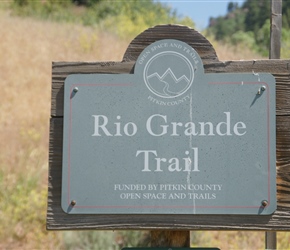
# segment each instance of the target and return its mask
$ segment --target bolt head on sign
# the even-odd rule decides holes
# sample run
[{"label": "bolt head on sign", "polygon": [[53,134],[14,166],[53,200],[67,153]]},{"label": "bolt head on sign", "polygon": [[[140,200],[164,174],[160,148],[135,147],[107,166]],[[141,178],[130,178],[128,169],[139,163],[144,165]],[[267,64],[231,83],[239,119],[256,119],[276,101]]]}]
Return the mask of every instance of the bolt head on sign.
[{"label": "bolt head on sign", "polygon": [[275,80],[271,74],[254,72],[246,73],[205,73],[202,60],[197,52],[189,45],[176,39],[159,40],[145,48],[136,61],[133,74],[71,74],[65,79],[62,193],[62,208],[66,213],[75,214],[236,214],[265,215],[273,213],[276,209],[276,165]]}]

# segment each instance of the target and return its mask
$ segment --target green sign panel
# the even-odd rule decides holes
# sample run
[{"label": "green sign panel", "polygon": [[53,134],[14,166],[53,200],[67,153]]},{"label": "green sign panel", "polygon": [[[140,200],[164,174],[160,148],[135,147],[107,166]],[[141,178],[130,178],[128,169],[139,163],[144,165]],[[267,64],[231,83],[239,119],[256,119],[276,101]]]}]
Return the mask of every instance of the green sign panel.
[{"label": "green sign panel", "polygon": [[77,74],[68,76],[65,81],[64,98],[64,120],[62,194],[62,208],[66,213],[75,214],[234,214],[265,215],[273,213],[276,209],[276,167],[275,78],[270,74],[253,72],[241,74],[205,73],[203,64],[197,52],[186,43],[176,40],[161,40],[146,47],[137,60],[132,74]]}]

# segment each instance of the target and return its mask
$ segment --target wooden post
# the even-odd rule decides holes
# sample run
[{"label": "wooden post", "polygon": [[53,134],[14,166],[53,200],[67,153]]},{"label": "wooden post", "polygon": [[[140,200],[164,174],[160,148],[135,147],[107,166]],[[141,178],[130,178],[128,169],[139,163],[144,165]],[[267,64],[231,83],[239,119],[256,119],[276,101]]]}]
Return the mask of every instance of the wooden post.
[{"label": "wooden post", "polygon": [[170,230],[166,231],[157,230],[155,231],[151,231],[151,247],[190,247],[190,231],[174,231]]},{"label": "wooden post", "polygon": [[281,43],[282,20],[282,0],[271,0],[271,31],[269,59],[280,59]]},{"label": "wooden post", "polygon": [[[282,20],[282,0],[271,0],[271,25],[270,32],[271,30],[270,37],[270,44],[269,59],[280,59],[281,43]],[[269,231],[265,233],[265,241],[266,249],[277,249],[277,234],[278,233]]]},{"label": "wooden post", "polygon": [[276,235],[277,236],[276,232],[266,232],[265,237],[266,235],[265,240],[266,250],[273,250],[277,249],[277,239]]}]

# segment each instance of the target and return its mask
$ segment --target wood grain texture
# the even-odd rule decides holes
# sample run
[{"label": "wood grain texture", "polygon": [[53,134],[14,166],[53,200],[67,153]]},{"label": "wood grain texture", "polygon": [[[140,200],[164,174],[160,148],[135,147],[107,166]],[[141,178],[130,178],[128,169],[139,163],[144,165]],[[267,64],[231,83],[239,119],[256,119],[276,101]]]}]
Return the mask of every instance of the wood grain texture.
[{"label": "wood grain texture", "polygon": [[[49,164],[48,206],[47,215],[47,228],[51,230],[80,229],[113,229],[188,230],[264,230],[275,231],[290,230],[290,71],[289,66],[290,60],[270,60],[234,61],[222,62],[218,61],[215,55],[209,60],[207,56],[202,59],[207,61],[204,68],[206,73],[268,72],[273,74],[276,79],[276,103],[277,159],[277,196],[278,208],[273,215],[260,216],[230,215],[135,215],[69,215],[63,212],[61,208],[62,151],[63,123],[63,87],[66,76],[73,73],[108,73],[112,74],[127,73],[132,73],[134,68],[134,59],[137,55],[134,48],[139,52],[156,38],[157,34],[150,36],[151,33],[144,37],[141,33],[141,40],[135,39],[126,51],[123,62],[99,62],[93,63],[75,62],[71,63],[62,62],[52,63],[52,99],[50,129]],[[158,34],[158,39],[169,38],[174,38],[178,35],[177,27],[172,31],[166,26],[162,27],[158,26]],[[184,38],[194,49],[201,48],[203,43],[208,44],[202,40],[193,40],[197,34],[182,32]],[[146,36],[148,40],[145,46],[143,43]]]},{"label": "wood grain texture", "polygon": [[136,37],[130,44],[123,57],[123,61],[136,61],[139,55],[147,46],[156,41],[164,39],[174,39],[182,41],[186,43],[195,48],[202,60],[205,65],[209,62],[218,61],[216,53],[211,43],[202,35],[197,31],[190,28],[186,26],[178,25],[159,25],[145,31]]},{"label": "wood grain texture", "polygon": [[280,59],[281,43],[282,22],[282,0],[271,0],[271,14],[270,37],[270,43],[269,58],[272,59]]},{"label": "wood grain texture", "polygon": [[156,231],[151,231],[151,247],[190,247],[190,232],[188,231],[180,231],[154,230]]}]

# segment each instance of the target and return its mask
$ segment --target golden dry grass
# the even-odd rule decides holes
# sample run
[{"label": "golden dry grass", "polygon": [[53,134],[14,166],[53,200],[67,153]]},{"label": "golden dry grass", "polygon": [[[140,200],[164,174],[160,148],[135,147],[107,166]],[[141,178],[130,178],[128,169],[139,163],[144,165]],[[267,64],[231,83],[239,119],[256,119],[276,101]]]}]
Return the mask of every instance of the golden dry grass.
[{"label": "golden dry grass", "polygon": [[[92,28],[68,24],[62,24],[11,17],[8,13],[1,11],[0,16],[1,31],[0,54],[0,82],[1,86],[0,111],[0,170],[1,195],[0,216],[0,249],[63,249],[62,232],[46,232],[45,226],[48,161],[48,138],[50,110],[51,66],[51,61],[120,61],[130,40],[121,41],[112,35]],[[204,242],[204,246],[217,246],[223,249],[263,249],[263,233],[243,232],[198,232],[199,242]],[[214,45],[221,60],[244,59],[259,58],[245,49],[239,54],[236,48],[225,47],[216,43]],[[279,238],[283,239],[290,234],[280,233]]]},{"label": "golden dry grass", "polygon": [[[0,81],[2,92],[0,104],[1,110],[0,121],[1,125],[0,129],[2,139],[0,143],[1,151],[1,162],[4,162],[10,173],[23,171],[26,166],[17,167],[23,158],[22,151],[27,151],[27,145],[23,145],[21,142],[27,143],[35,140],[39,142],[39,146],[31,152],[32,155],[25,156],[31,160],[35,159],[38,154],[42,156],[41,160],[42,164],[47,165],[47,157],[48,127],[50,107],[51,73],[51,65],[52,61],[84,61],[121,60],[123,54],[127,46],[127,42],[122,42],[116,43],[116,38],[111,35],[99,32],[91,28],[86,28],[79,26],[51,23],[43,21],[35,21],[31,19],[22,19],[14,17],[10,17],[7,13],[0,12],[1,33],[0,52]],[[29,172],[32,171],[30,166],[25,171]],[[15,184],[13,181],[9,184]],[[36,164],[28,164],[34,166]]]},{"label": "golden dry grass", "polygon": [[215,41],[212,37],[206,38],[211,42],[215,49],[218,57],[220,61],[239,60],[243,60],[262,59],[267,59],[256,53],[248,49],[247,47],[243,46],[235,46],[228,44],[223,44],[225,43]]},{"label": "golden dry grass", "polygon": [[[18,248],[19,244],[24,248],[30,249],[34,248],[53,249],[61,243],[61,236],[55,233],[46,233],[45,225],[48,161],[48,135],[50,111],[51,73],[51,61],[87,61],[120,60],[127,46],[127,42],[119,41],[112,35],[92,29],[75,25],[51,23],[43,21],[37,21],[30,19],[23,19],[9,16],[7,12],[0,12],[1,35],[0,50],[0,82],[2,91],[0,101],[0,132],[1,136],[0,145],[0,151],[1,187],[2,191],[0,213],[0,249],[11,249]],[[28,220],[27,214],[35,214]],[[35,225],[29,225],[35,220]]]}]

